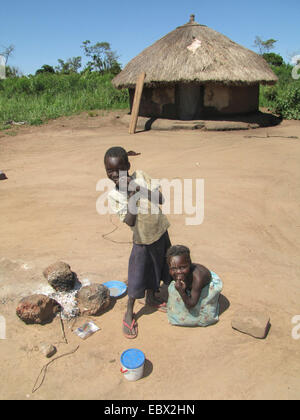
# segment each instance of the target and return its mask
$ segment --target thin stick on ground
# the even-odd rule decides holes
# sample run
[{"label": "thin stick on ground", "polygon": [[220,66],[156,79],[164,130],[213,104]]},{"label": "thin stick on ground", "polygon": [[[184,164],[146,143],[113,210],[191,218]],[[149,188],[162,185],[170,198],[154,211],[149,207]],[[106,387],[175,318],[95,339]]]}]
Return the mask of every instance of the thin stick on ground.
[{"label": "thin stick on ground", "polygon": [[68,344],[68,343],[65,333],[64,326],[61,313],[60,314],[60,321],[61,327],[63,338],[65,343]]},{"label": "thin stick on ground", "polygon": [[[51,364],[55,361],[65,356],[73,354],[78,350],[80,346],[77,346],[74,350],[68,353],[66,353],[53,359],[44,366],[43,367],[40,372],[35,382],[34,386],[32,390],[32,393],[35,393],[43,384],[46,376],[47,370],[50,364]],[[38,386],[36,386],[42,373],[44,373],[43,374],[40,385]]]}]

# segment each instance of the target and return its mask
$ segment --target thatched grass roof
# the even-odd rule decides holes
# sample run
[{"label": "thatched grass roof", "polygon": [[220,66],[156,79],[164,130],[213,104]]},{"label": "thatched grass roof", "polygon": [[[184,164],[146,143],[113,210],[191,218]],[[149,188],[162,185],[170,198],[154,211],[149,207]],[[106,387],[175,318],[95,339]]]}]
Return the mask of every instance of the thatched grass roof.
[{"label": "thatched grass roof", "polygon": [[177,28],[150,46],[129,62],[126,66],[113,80],[113,84],[118,88],[135,87],[139,74],[144,71],[146,73],[145,86],[151,86],[159,84],[167,84],[195,82],[200,83],[212,82],[226,84],[274,84],[278,79],[264,59],[254,52],[234,42],[225,36],[203,25],[196,23],[192,14],[190,22]]}]

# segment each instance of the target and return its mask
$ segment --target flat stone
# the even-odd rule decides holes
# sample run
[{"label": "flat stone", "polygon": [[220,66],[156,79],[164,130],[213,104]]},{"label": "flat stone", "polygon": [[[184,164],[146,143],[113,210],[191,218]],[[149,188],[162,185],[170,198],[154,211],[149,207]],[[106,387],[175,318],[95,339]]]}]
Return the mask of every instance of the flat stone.
[{"label": "flat stone", "polygon": [[82,314],[90,316],[98,315],[109,306],[110,302],[110,294],[109,289],[105,286],[101,284],[90,284],[92,285],[82,287],[76,294],[76,299],[81,316]]},{"label": "flat stone", "polygon": [[44,342],[40,344],[39,349],[42,354],[46,357],[49,358],[53,356],[57,351],[56,347],[51,344],[45,343]]},{"label": "flat stone", "polygon": [[257,123],[250,123],[249,126],[251,129],[256,129],[260,127],[261,126]]},{"label": "flat stone", "polygon": [[233,329],[237,330],[241,332],[252,336],[256,338],[263,339],[267,336],[270,326],[270,319],[269,315],[265,312],[261,311],[247,310],[243,310],[236,313],[233,317],[231,324]]},{"label": "flat stone", "polygon": [[71,270],[70,265],[61,261],[59,261],[46,268],[43,272],[44,277],[45,277],[50,285],[57,291],[69,291],[73,289],[75,284],[75,275]]},{"label": "flat stone", "polygon": [[248,130],[249,128],[249,124],[244,122],[228,121],[208,121],[206,122],[205,123],[205,130],[208,131],[222,131],[241,130]]},{"label": "flat stone", "polygon": [[34,294],[36,295],[31,295],[24,298],[20,301],[16,309],[16,313],[19,318],[27,324],[45,324],[51,322],[56,315],[61,309],[61,307],[57,301],[45,295],[39,294]]}]

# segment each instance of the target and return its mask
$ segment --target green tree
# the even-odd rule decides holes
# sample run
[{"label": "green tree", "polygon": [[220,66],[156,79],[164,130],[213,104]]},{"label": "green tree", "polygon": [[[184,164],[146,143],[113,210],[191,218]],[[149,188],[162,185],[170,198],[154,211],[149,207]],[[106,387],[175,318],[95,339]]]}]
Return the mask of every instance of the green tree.
[{"label": "green tree", "polygon": [[59,59],[58,60],[59,65],[55,67],[56,72],[62,74],[66,74],[77,73],[80,68],[82,64],[81,63],[82,57],[80,56],[76,56],[78,57],[74,57],[70,58],[66,61]]},{"label": "green tree", "polygon": [[35,74],[38,75],[36,74],[46,73],[50,73],[54,74],[55,72],[54,68],[51,66],[47,64],[44,64],[41,68],[37,70]]},{"label": "green tree", "polygon": [[121,71],[121,67],[118,61],[119,57],[117,56],[116,52],[112,51],[109,42],[98,42],[92,46],[90,40],[87,40],[82,43],[81,47],[84,51],[85,56],[91,60],[87,64],[87,68],[91,71],[96,71],[102,74],[109,72],[116,74]]},{"label": "green tree", "polygon": [[284,62],[283,57],[278,54],[272,53],[265,53],[264,52],[263,57],[268,63],[277,67],[282,66]]},{"label": "green tree", "polygon": [[264,41],[258,36],[256,36],[254,43],[255,48],[257,48],[259,52],[260,55],[262,55],[265,53],[269,53],[270,51],[270,50],[274,49],[275,45],[275,43],[278,41],[272,38],[265,41]]}]

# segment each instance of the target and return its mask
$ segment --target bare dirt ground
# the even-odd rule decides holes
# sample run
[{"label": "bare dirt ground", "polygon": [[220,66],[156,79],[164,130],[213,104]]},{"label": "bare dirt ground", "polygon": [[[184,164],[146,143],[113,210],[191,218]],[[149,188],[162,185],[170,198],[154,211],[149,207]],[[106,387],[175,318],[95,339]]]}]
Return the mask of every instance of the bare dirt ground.
[{"label": "bare dirt ground", "polygon": [[[114,112],[91,117],[86,114],[70,118],[62,118],[40,127],[22,127],[12,136],[3,135],[0,139],[0,168],[9,179],[0,181],[1,212],[0,225],[0,315],[6,320],[6,340],[0,340],[0,399],[120,399],[124,400],[189,399],[300,399],[300,341],[292,337],[292,318],[300,313],[300,272],[299,265],[300,237],[300,140],[285,138],[300,135],[300,122],[286,120],[279,126],[248,131],[221,132],[187,131],[147,131],[131,135]],[[73,323],[64,323],[68,344],[63,343],[59,318],[46,326],[26,325],[14,315],[18,300],[46,284],[42,272],[45,267],[58,260],[67,261],[80,280],[86,278],[99,283],[111,280],[126,281],[128,260],[131,248],[130,242],[131,232],[127,226],[119,224],[119,228],[105,239],[101,236],[115,229],[109,216],[100,216],[96,211],[96,202],[101,193],[95,190],[98,180],[105,177],[103,158],[106,149],[114,145],[121,145],[127,149],[141,152],[140,156],[131,158],[132,169],[142,169],[155,178],[203,178],[205,182],[205,219],[200,226],[186,226],[185,215],[170,214],[172,244],[181,243],[191,247],[193,260],[203,264],[220,275],[224,283],[222,303],[223,309],[219,323],[209,328],[180,328],[169,325],[165,314],[148,310],[137,304],[139,335],[136,340],[127,340],[122,334],[122,318],[128,298],[118,299],[112,309],[100,316],[91,318],[102,329],[84,342],[72,332]],[[264,309],[270,314],[272,327],[266,340],[258,340],[231,329],[231,320],[234,312],[245,307]],[[134,347],[143,350],[147,358],[145,377],[137,382],[128,382],[120,373],[120,355],[125,349]],[[42,367],[49,361],[36,350],[42,340],[57,345],[57,356],[73,351],[79,345],[77,352],[54,361],[49,367],[43,384],[36,393],[31,392]],[[78,326],[87,318],[80,318],[74,326]],[[250,135],[264,138],[245,138]]]}]

